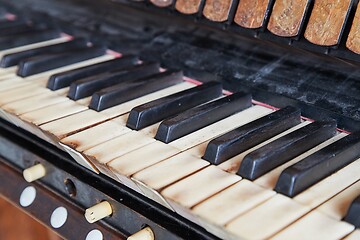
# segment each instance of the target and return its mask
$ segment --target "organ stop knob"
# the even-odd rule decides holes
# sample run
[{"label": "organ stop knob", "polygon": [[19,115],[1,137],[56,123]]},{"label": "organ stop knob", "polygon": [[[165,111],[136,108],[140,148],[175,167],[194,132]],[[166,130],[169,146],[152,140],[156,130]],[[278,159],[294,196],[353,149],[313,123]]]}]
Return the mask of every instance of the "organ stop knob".
[{"label": "organ stop knob", "polygon": [[148,227],[143,228],[143,229],[128,237],[127,240],[155,240],[155,237],[153,232],[151,228],[149,227]]},{"label": "organ stop knob", "polygon": [[111,215],[113,211],[112,212],[112,208],[109,202],[105,201],[102,202],[97,204],[85,210],[85,216],[86,220],[90,223],[93,223],[98,221],[106,217]]},{"label": "organ stop knob", "polygon": [[41,178],[45,176],[46,175],[46,171],[45,167],[41,164],[37,164],[33,166],[28,168],[23,171],[23,175],[24,179],[28,182],[32,182]]}]

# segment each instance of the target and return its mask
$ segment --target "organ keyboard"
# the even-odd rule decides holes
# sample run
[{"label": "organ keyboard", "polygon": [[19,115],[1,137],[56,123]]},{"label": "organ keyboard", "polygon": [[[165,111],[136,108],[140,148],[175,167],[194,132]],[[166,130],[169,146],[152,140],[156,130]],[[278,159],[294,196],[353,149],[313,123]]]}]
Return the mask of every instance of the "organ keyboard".
[{"label": "organ keyboard", "polygon": [[[96,38],[87,38],[72,31],[60,30],[53,22],[24,20],[19,12],[16,18],[0,21],[0,109],[1,125],[0,146],[2,181],[16,188],[12,181],[20,182],[21,189],[11,191],[3,185],[0,193],[25,209],[40,205],[37,198],[51,200],[47,212],[56,207],[48,222],[46,212],[37,217],[67,238],[104,239],[115,237],[133,239],[353,239],[359,238],[359,193],[360,147],[357,69],[349,74],[335,94],[347,93],[355,98],[341,103],[348,104],[347,116],[353,110],[353,118],[320,108],[321,102],[312,106],[300,101],[239,86],[228,88],[228,82],[210,81],[208,73],[196,80],[188,77],[197,77],[188,67],[197,65],[189,60],[187,67],[164,65],[159,62],[163,57],[176,59],[176,54],[166,57],[165,53],[158,59],[153,59],[157,54],[145,54],[166,47],[166,38],[153,43],[139,55],[120,52]],[[349,17],[354,15],[355,3],[350,0],[326,5],[326,1],[290,1],[290,6],[284,6],[278,1],[232,1],[154,1],[150,3],[160,7],[172,6],[181,13],[196,14],[201,11],[206,19],[219,23],[232,21],[245,29],[266,29],[277,36],[299,38],[300,34],[311,43],[327,47],[327,53],[342,54],[346,51],[345,59],[357,62],[355,34],[356,16],[351,29],[344,30]],[[236,74],[247,74],[244,81],[263,82],[277,67],[286,73],[293,71],[285,67],[287,51],[279,58],[260,52],[261,61],[245,60],[243,65],[257,70],[256,74],[248,74],[246,68]],[[340,45],[344,31],[349,36],[345,51]],[[79,235],[68,229],[78,219]],[[16,155],[24,143],[38,150],[24,146],[24,154]],[[330,77],[322,86],[338,83]],[[323,19],[324,8],[334,17]],[[19,180],[19,169],[23,170],[25,181]],[[249,52],[247,40],[243,40],[246,48],[244,59]],[[301,78],[301,72],[296,72],[302,83],[309,81]],[[305,95],[307,101],[318,96]],[[144,2],[131,3],[143,7]],[[301,60],[292,64],[306,64]],[[310,7],[311,15],[305,19]],[[201,64],[208,64],[200,59]]]}]

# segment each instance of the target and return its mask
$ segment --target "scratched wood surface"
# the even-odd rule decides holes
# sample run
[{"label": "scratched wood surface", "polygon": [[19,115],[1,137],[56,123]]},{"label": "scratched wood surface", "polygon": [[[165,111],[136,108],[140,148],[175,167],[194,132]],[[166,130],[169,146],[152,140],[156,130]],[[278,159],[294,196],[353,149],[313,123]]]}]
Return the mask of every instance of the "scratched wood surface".
[{"label": "scratched wood surface", "polygon": [[335,45],[339,43],[342,31],[348,12],[351,2],[351,0],[338,0],[334,1],[326,0],[316,0],[308,23],[306,29],[304,36],[310,42],[318,45],[327,46],[331,46]]},{"label": "scratched wood surface", "polygon": [[302,22],[308,5],[311,0],[279,0],[275,2],[267,27],[269,31],[276,35],[284,37],[293,37],[299,35],[300,27]]},{"label": "scratched wood surface", "polygon": [[201,5],[201,0],[177,0],[175,6],[176,10],[182,13],[187,14],[194,14],[198,12],[199,11],[200,3]]},{"label": "scratched wood surface", "polygon": [[262,27],[264,23],[266,15],[266,12],[270,1],[268,0],[256,0],[258,1],[250,0],[241,0],[239,3],[234,20],[237,24],[245,28],[249,28],[253,29]]},{"label": "scratched wood surface", "polygon": [[219,22],[223,22],[227,20],[228,19],[231,6],[233,0],[206,0],[203,12],[203,15],[207,18],[212,21]]},{"label": "scratched wood surface", "polygon": [[356,53],[360,54],[360,4],[358,4],[354,19],[352,23],[351,29],[349,34],[347,40],[346,44],[347,48]]},{"label": "scratched wood surface", "polygon": [[61,238],[54,233],[49,229],[39,223],[12,205],[8,202],[1,198],[0,199],[0,212],[1,210],[0,219],[0,235],[1,239],[8,240],[15,239],[38,240],[61,240]]}]

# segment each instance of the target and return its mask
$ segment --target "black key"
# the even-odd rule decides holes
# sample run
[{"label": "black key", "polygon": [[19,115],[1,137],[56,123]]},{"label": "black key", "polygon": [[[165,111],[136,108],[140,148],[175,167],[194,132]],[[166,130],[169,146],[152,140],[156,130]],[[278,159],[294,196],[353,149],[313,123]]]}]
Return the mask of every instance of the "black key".
[{"label": "black key", "polygon": [[129,115],[126,126],[130,128],[135,130],[139,130],[167,118],[180,113],[186,110],[214,99],[220,97],[222,93],[222,84],[217,82],[209,82],[199,86],[177,93],[143,104],[132,109]]},{"label": "black key", "polygon": [[71,41],[62,43],[43,47],[28,50],[10,54],[5,55],[1,60],[0,65],[0,67],[7,68],[5,67],[10,67],[18,64],[20,61],[25,60],[28,58],[43,54],[61,53],[65,51],[75,50],[79,48],[85,48],[87,44],[87,40],[82,38],[81,38]]},{"label": "black key", "polygon": [[299,109],[294,107],[289,106],[258,119],[231,131],[221,136],[210,141],[202,158],[214,164],[219,164],[240,153],[263,142],[268,139],[300,123],[301,121],[301,113]]},{"label": "black key", "polygon": [[62,88],[67,87],[73,82],[80,79],[85,78],[107,72],[113,70],[120,69],[125,67],[129,67],[136,64],[138,60],[137,56],[128,55],[130,56],[125,56],[111,60],[80,68],[67,71],[52,75],[49,79],[47,83],[47,88],[53,90],[57,90]]},{"label": "black key", "polygon": [[17,24],[16,26],[6,27],[0,28],[0,38],[7,37],[13,35],[15,35],[12,37],[16,37],[17,34],[21,34],[26,33],[31,31],[36,30],[35,28],[25,23],[21,23],[23,24]]},{"label": "black key", "polygon": [[[27,23],[22,19],[18,20],[8,21],[0,21],[0,34],[2,30],[11,29],[16,28],[22,26],[29,26],[29,24]],[[0,36],[2,36],[1,34]]]},{"label": "black key", "polygon": [[275,190],[290,197],[293,197],[321,180],[344,167],[360,157],[360,132],[356,132],[345,137],[322,149],[287,168],[281,173],[276,185]]},{"label": "black key", "polygon": [[332,137],[336,134],[336,121],[329,121],[327,122],[316,122],[308,125],[286,135],[252,152],[245,156],[241,164],[238,174],[239,175],[250,180],[254,180],[262,175],[299,155]]},{"label": "black key", "polygon": [[353,225],[357,228],[360,228],[360,196],[358,196],[351,204],[349,209],[348,210],[347,214],[344,219],[346,221]]},{"label": "black key", "polygon": [[142,96],[179,83],[183,81],[183,75],[181,71],[168,71],[159,73],[134,81],[127,81],[108,88],[103,89],[93,95],[89,107],[97,111],[101,111],[103,110]]},{"label": "black key", "polygon": [[216,122],[231,115],[251,106],[251,95],[240,92],[228,96],[220,99],[188,110],[176,116],[169,119],[163,121],[160,125],[155,138],[165,143],[168,143],[200,129],[206,126]]},{"label": "black key", "polygon": [[68,95],[69,99],[78,100],[82,98],[90,96],[96,92],[104,88],[121,83],[126,81],[140,79],[146,76],[159,72],[159,63],[144,63],[144,64],[133,66],[119,71],[106,73],[95,76],[82,79],[76,81],[71,84],[70,89]]},{"label": "black key", "polygon": [[0,50],[8,49],[17,47],[34,43],[42,41],[44,41],[60,37],[60,33],[58,30],[54,29],[49,29],[51,30],[35,30],[21,34],[11,35],[6,37],[0,38]]},{"label": "black key", "polygon": [[22,77],[25,77],[50,70],[58,68],[86,60],[103,55],[106,51],[106,48],[103,46],[94,46],[67,52],[65,53],[57,54],[43,55],[36,57],[30,58],[20,62],[17,74]]}]

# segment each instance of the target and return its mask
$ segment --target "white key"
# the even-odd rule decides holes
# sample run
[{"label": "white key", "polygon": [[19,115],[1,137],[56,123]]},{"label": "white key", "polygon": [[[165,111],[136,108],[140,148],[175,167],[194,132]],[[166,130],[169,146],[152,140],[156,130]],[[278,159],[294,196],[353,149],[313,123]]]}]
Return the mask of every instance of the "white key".
[{"label": "white key", "polygon": [[247,150],[229,159],[218,165],[218,167],[219,167],[225,171],[235,174],[238,170],[244,157],[249,153],[273,141],[285,135],[309,124],[311,123],[309,121],[305,121],[271,138]]},{"label": "white key", "polygon": [[145,184],[155,191],[158,191],[171,184],[181,179],[186,177],[195,172],[209,165],[209,162],[206,161],[193,156],[185,152],[183,152],[157,164],[149,168],[143,170],[134,175],[133,178]]},{"label": "white key", "polygon": [[315,239],[337,240],[347,235],[354,230],[354,226],[351,225],[345,222],[335,220],[320,213],[315,211],[313,211],[298,221],[276,235],[270,239],[275,240],[286,240],[290,239],[294,240]]},{"label": "white key", "polygon": [[100,171],[104,170],[105,175],[108,171],[106,164],[113,159],[124,154],[139,148],[148,144],[155,141],[155,139],[150,137],[144,137],[144,135],[136,131],[132,131],[121,136],[105,142],[87,150],[83,152],[99,169]]},{"label": "white key", "polygon": [[257,207],[231,221],[226,227],[227,230],[241,238],[248,239],[267,239],[293,222],[302,216],[310,210],[308,207],[303,206],[289,198],[280,194],[276,194],[276,195]]},{"label": "white key", "polygon": [[255,180],[254,183],[255,183],[263,187],[270,189],[274,189],[277,181],[280,175],[283,170],[299,161],[312,154],[342,138],[346,136],[348,134],[342,133],[341,133],[320,144],[313,148],[307,151],[293,159],[274,169]]},{"label": "white key", "polygon": [[10,91],[1,92],[0,97],[0,106],[19,100],[38,95],[45,93],[51,93],[51,91],[47,89],[41,88],[37,86],[33,85],[25,85],[27,86],[20,87],[16,89],[8,90]]},{"label": "white key", "polygon": [[46,41],[39,42],[22,46],[4,50],[0,51],[0,58],[1,58],[5,55],[19,52],[33,49],[43,47],[61,43],[66,42],[70,40],[70,38],[71,37],[65,36],[62,37]]},{"label": "white key", "polygon": [[192,213],[199,216],[209,222],[213,224],[220,225],[224,225],[236,217],[251,209],[275,195],[275,192],[261,187],[245,179],[244,179],[239,182],[212,197],[196,206],[192,209]]},{"label": "white key", "polygon": [[254,106],[233,115],[210,125],[176,140],[168,144],[181,150],[185,150],[197,145],[231,130],[238,126],[240,126],[259,118],[268,114],[272,112],[271,109],[260,106]]},{"label": "white key", "polygon": [[344,240],[359,240],[360,238],[360,230],[358,229],[354,231],[343,239]]},{"label": "white key", "polygon": [[55,95],[55,94],[51,92],[47,92],[47,93],[42,94],[17,101],[1,106],[1,108],[11,114],[18,115],[19,115],[39,109],[55,104],[62,102],[67,100],[67,98]]},{"label": "white key", "polygon": [[21,119],[27,122],[32,123],[35,125],[38,125],[46,123],[63,117],[66,116],[88,109],[87,107],[77,104],[73,101],[70,100],[63,102],[46,107],[30,112],[20,115],[19,116]]},{"label": "white key", "polygon": [[82,152],[99,144],[107,141],[114,138],[122,135],[131,131],[130,129],[124,126],[121,122],[126,122],[127,114],[124,115],[106,122],[72,135],[61,140],[61,142],[73,148],[80,152]]},{"label": "white key", "polygon": [[342,219],[346,216],[348,210],[352,202],[356,197],[360,195],[360,181],[357,181],[357,182],[347,188],[316,209],[318,211],[335,219],[340,221]]},{"label": "white key", "polygon": [[164,197],[176,204],[172,206],[176,209],[177,205],[181,205],[181,209],[184,207],[188,209],[198,204],[213,195],[228,187],[241,180],[241,177],[236,175],[230,174],[220,169],[215,166],[208,166],[208,167],[164,189],[161,193]]},{"label": "white key", "polygon": [[324,179],[293,198],[296,201],[302,204],[313,208],[318,206],[322,203],[326,201],[340,192],[347,187],[359,180],[360,176],[359,177],[360,167],[360,158],[352,163],[343,168],[337,172]]}]

